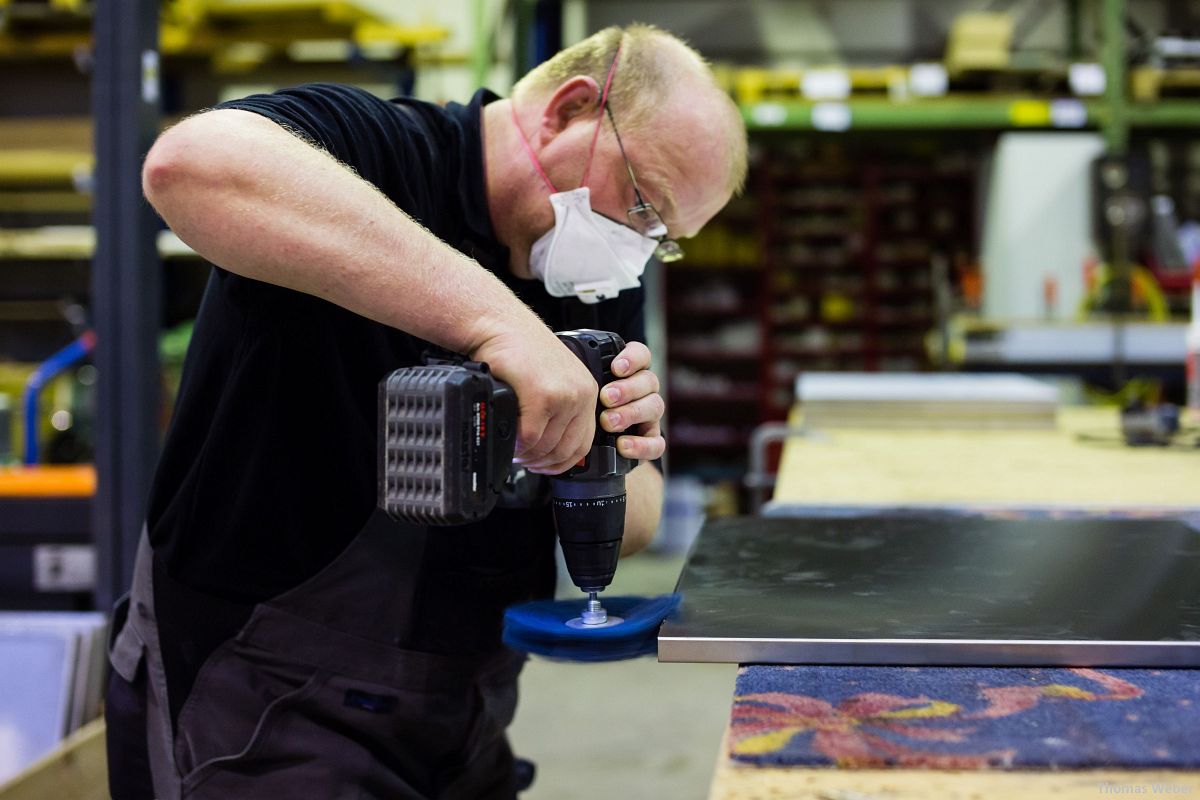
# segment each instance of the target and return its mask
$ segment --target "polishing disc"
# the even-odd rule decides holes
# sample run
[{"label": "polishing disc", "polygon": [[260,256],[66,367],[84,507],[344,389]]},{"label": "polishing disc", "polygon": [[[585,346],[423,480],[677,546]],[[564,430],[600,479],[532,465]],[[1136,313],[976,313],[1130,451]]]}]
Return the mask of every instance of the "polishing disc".
[{"label": "polishing disc", "polygon": [[610,615],[608,624],[584,625],[579,612],[579,601],[537,601],[511,607],[505,611],[503,639],[506,644],[518,650],[562,661],[583,662],[613,661],[657,653],[657,631],[663,620],[675,612],[682,597],[673,594],[657,597],[605,597],[604,605]]},{"label": "polishing disc", "polygon": [[606,628],[621,624],[625,621],[622,617],[610,615],[605,622],[597,624],[589,624],[585,622],[582,617],[576,617],[569,620],[565,623],[568,627],[582,630]]}]

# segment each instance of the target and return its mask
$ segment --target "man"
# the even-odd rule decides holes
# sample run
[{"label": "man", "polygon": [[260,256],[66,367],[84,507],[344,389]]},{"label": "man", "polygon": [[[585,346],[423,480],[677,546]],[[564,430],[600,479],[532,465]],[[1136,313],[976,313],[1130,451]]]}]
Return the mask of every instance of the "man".
[{"label": "man", "polygon": [[[511,798],[518,789],[504,729],[512,718],[521,659],[499,643],[503,608],[553,591],[553,531],[547,508],[499,509],[479,524],[436,530],[393,524],[374,510],[377,382],[395,367],[416,364],[430,344],[482,361],[517,391],[520,414],[516,460],[533,473],[557,475],[582,459],[592,439],[598,388],[621,453],[643,462],[629,474],[625,552],[642,548],[657,526],[663,484],[652,463],[666,447],[659,426],[663,404],[643,336],[641,270],[652,253],[679,255],[675,239],[692,235],[723,206],[745,178],[745,132],[735,108],[697,55],[667,33],[638,26],[604,30],[529,73],[506,101],[482,89],[467,106],[381,100],[351,87],[318,84],[228,103],[180,123],[158,139],[143,174],[146,196],[179,236],[217,266],[201,306],[173,421],[151,496],[130,606],[118,610],[108,711],[113,797]],[[552,330],[583,326],[615,330],[630,343],[613,364],[618,380],[600,388]]]}]

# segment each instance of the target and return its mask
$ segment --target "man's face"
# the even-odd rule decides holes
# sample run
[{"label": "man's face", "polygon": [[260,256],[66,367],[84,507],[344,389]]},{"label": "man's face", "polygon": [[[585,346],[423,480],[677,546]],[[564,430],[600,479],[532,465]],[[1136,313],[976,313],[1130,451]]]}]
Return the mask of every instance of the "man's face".
[{"label": "man's face", "polygon": [[[655,125],[650,133],[619,128],[629,165],[628,169],[612,125],[621,126],[620,118],[603,119],[588,182],[593,210],[617,222],[632,227],[627,211],[637,204],[637,194],[629,174],[631,168],[642,198],[656,209],[666,225],[671,238],[691,237],[728,202],[730,195],[724,186],[729,155],[723,152],[715,137],[706,131],[703,114],[693,107],[679,113],[659,115],[673,122],[665,128]],[[593,113],[575,119],[540,154],[541,163],[560,192],[580,187],[597,119]],[[553,212],[544,194],[533,203],[527,244],[513,249],[513,270],[520,276],[531,277],[528,267],[528,247],[555,225]]]}]

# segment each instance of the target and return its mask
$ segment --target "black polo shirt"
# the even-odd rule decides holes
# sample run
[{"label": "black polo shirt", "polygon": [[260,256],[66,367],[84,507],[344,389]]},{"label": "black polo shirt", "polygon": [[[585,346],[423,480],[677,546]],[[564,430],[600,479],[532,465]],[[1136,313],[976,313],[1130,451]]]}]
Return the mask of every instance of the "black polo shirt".
[{"label": "black polo shirt", "polygon": [[[149,500],[148,528],[166,588],[155,591],[165,638],[185,639],[184,658],[194,666],[220,640],[234,633],[254,604],[277,595],[315,574],[349,544],[375,508],[376,388],[381,377],[399,367],[418,363],[427,343],[318,298],[214,268],[197,318],[173,418]],[[577,317],[582,304],[549,297],[540,281],[516,279],[508,269],[508,252],[496,239],[488,213],[480,109],[498,97],[483,89],[466,105],[439,106],[406,98],[387,101],[350,86],[314,84],[225,103],[220,108],[242,109],[270,118],[346,164],[439,238],[491,269],[552,328],[578,327],[581,322],[618,332],[628,340],[644,340],[643,291],[629,290]],[[481,523],[429,538],[418,599],[424,609],[411,646],[442,652],[488,651],[499,646],[500,611],[509,603],[549,593],[553,588],[552,526],[547,509],[497,511]],[[495,575],[526,575],[496,596]]]}]

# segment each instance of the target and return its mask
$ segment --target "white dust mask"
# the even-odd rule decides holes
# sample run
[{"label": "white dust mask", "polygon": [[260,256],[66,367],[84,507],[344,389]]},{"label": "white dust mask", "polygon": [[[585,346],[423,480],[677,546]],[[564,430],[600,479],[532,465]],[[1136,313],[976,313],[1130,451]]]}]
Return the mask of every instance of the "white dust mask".
[{"label": "white dust mask", "polygon": [[590,189],[585,186],[574,190],[551,194],[549,198],[555,214],[555,226],[536,241],[531,248],[530,265],[532,273],[543,281],[550,295],[557,297],[576,296],[587,304],[615,297],[620,291],[640,286],[640,277],[658,242],[593,211],[590,204]]}]

